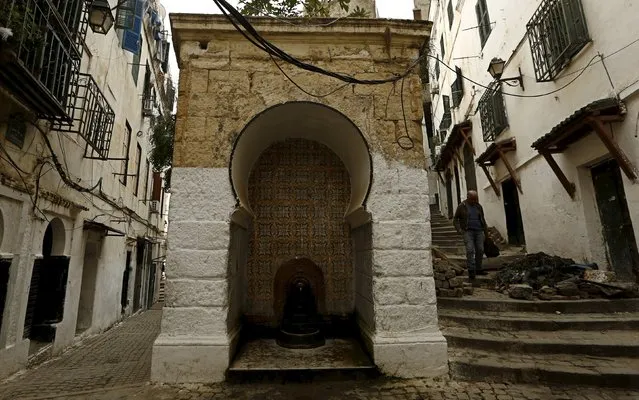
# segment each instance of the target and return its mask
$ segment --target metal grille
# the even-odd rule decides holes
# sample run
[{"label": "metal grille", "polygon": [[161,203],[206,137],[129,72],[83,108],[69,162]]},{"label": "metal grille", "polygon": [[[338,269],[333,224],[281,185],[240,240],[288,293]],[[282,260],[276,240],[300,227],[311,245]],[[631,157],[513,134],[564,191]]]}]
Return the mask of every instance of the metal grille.
[{"label": "metal grille", "polygon": [[69,94],[69,87],[79,69],[82,56],[82,45],[87,29],[87,15],[83,0],[0,0],[0,26],[11,28],[13,35],[3,46],[3,52],[10,54],[9,59],[0,69],[0,78],[6,86],[37,113],[40,117],[52,120],[69,120],[68,110],[65,108]]},{"label": "metal grille", "polygon": [[582,6],[581,0],[544,0],[535,12],[527,26],[527,32],[531,49],[537,81],[542,82],[552,81],[563,68],[569,63],[571,58],[579,52],[590,40]]},{"label": "metal grille", "polygon": [[501,90],[501,84],[491,85],[490,89],[487,89],[480,100],[479,105],[480,116],[483,134],[484,142],[492,142],[498,136],[508,127],[508,123],[503,96]]},{"label": "metal grille", "polygon": [[85,139],[87,143],[87,152],[84,153],[90,155],[94,152],[101,158],[107,158],[109,151],[115,117],[113,110],[100,90],[95,80],[91,75],[78,73],[72,87],[72,96],[69,102],[69,108],[72,119],[72,124],[60,124],[54,125],[55,130],[61,131],[77,133]]}]

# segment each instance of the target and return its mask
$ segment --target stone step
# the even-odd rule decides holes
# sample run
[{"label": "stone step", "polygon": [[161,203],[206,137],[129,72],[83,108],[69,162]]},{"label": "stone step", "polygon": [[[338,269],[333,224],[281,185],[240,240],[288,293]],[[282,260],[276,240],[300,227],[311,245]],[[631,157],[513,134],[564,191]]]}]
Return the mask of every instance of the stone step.
[{"label": "stone step", "polygon": [[639,313],[599,314],[564,314],[501,312],[482,312],[463,310],[453,310],[441,308],[438,313],[440,324],[444,327],[464,327],[470,329],[476,329],[499,330],[508,332],[525,330],[544,331],[578,330],[583,331],[624,330],[639,330]]},{"label": "stone step", "polygon": [[627,358],[598,358],[583,356],[552,354],[554,355],[523,355],[519,353],[503,352],[498,354],[481,351],[454,351],[450,351],[449,365],[452,378],[463,380],[477,380],[503,383],[552,384],[628,388],[639,388],[639,359]]},{"label": "stone step", "polygon": [[513,333],[487,330],[473,330],[465,328],[444,328],[443,333],[447,340],[449,347],[470,350],[492,351],[500,353],[505,349],[512,353],[527,354],[568,354],[598,357],[626,357],[639,358],[639,335],[633,331],[558,331],[554,332],[534,331],[521,331]]},{"label": "stone step", "polygon": [[432,243],[437,246],[449,246],[464,247],[464,245],[463,241],[459,238],[451,237],[452,238],[447,237],[443,237],[433,236],[433,238]]},{"label": "stone step", "polygon": [[[486,311],[491,312],[517,312],[548,313],[555,314],[559,312],[563,314],[572,314],[595,313],[607,314],[620,313],[635,313],[639,312],[639,299],[620,299],[616,300],[598,299],[593,299],[569,301],[545,301],[537,300],[533,301],[515,300],[487,299],[467,297],[459,299],[440,299],[437,304],[440,310]],[[480,278],[491,279],[486,277]]]},{"label": "stone step", "polygon": [[446,254],[450,254],[457,255],[465,254],[465,248],[462,246],[432,246],[434,247]]}]

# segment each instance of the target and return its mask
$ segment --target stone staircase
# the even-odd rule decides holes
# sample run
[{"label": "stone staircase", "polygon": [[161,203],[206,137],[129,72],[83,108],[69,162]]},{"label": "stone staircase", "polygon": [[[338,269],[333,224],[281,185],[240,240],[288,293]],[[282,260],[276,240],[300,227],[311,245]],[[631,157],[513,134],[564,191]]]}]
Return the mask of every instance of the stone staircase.
[{"label": "stone staircase", "polygon": [[455,256],[461,256],[465,254],[465,248],[462,236],[456,232],[452,221],[442,215],[437,206],[431,204],[430,209],[431,215],[432,245],[448,255]]},{"label": "stone staircase", "polygon": [[461,380],[534,384],[587,385],[626,388],[639,388],[639,300],[519,301],[515,300],[467,297],[459,299],[447,298],[438,298],[440,324],[449,346],[450,371],[453,378]]}]

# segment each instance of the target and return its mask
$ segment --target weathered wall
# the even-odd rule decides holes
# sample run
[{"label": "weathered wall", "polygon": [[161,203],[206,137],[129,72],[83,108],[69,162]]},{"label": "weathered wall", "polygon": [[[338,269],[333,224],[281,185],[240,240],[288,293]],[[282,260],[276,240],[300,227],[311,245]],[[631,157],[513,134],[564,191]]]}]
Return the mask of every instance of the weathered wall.
[{"label": "weathered wall", "polygon": [[[80,68],[82,73],[91,74],[116,115],[108,158],[130,158],[127,171],[123,171],[123,160],[93,160],[85,157],[86,141],[76,133],[50,132],[45,123],[41,123],[64,170],[71,180],[85,187],[95,187],[120,205],[120,209],[86,193],[80,193],[64,184],[52,164],[49,151],[40,132],[28,122],[23,146],[19,147],[5,138],[9,116],[16,113],[27,119],[35,117],[4,92],[0,92],[0,144],[7,157],[15,161],[23,173],[5,161],[0,162],[0,206],[4,235],[0,249],[1,255],[12,258],[9,287],[0,335],[0,379],[18,370],[27,363],[29,341],[22,338],[24,319],[34,258],[41,254],[42,239],[48,220],[57,217],[65,221],[67,254],[71,257],[63,321],[58,325],[52,353],[60,353],[74,342],[81,288],[85,238],[83,234],[85,220],[101,223],[125,232],[129,238],[144,236],[162,236],[165,217],[149,213],[149,201],[152,178],[145,192],[145,179],[151,173],[145,166],[151,147],[149,136],[150,120],[142,115],[142,97],[145,67],[140,67],[137,84],[132,75],[133,54],[122,49],[116,28],[105,36],[88,31],[86,38],[86,47]],[[122,278],[127,250],[133,250],[123,237],[106,237],[103,241],[95,292],[92,325],[88,333],[100,332],[132,312],[130,306],[123,316],[120,311],[120,296],[122,292]],[[155,40],[144,31],[140,62],[152,65],[155,54]],[[137,195],[134,188],[135,177],[129,176],[126,186],[120,182],[120,173],[137,174],[135,157],[137,144],[143,148]],[[125,155],[126,122],[132,129],[129,153]],[[157,88],[165,80],[151,67],[152,80]],[[132,269],[129,285],[129,296],[132,304],[134,274]],[[39,194],[34,193],[37,179]],[[37,209],[32,205],[37,198]],[[117,2],[110,0],[112,7]]]},{"label": "weathered wall", "polygon": [[[300,139],[290,139],[273,145],[263,153],[254,168],[249,181],[249,201],[255,215],[249,248],[247,309],[246,314],[256,319],[269,319],[275,316],[274,303],[274,279],[280,266],[297,257],[310,259],[322,269],[326,291],[324,314],[340,316],[353,313],[353,283],[350,230],[344,218],[350,198],[349,175],[340,159],[326,147],[318,143]],[[270,320],[271,324],[277,325],[280,321]]]},{"label": "weathered wall", "polygon": [[[505,97],[509,127],[499,136],[499,140],[516,137],[518,150],[505,155],[521,179],[523,194],[519,195],[528,252],[544,251],[584,261],[597,262],[604,269],[607,263],[599,216],[594,200],[592,181],[588,167],[609,154],[598,139],[592,135],[572,145],[565,153],[553,156],[564,172],[577,188],[575,199],[571,199],[544,159],[531,148],[532,143],[578,109],[596,100],[618,96],[628,107],[626,121],[609,126],[615,140],[634,164],[639,165],[639,143],[636,136],[636,116],[639,109],[639,88],[634,70],[627,66],[639,63],[639,53],[633,45],[617,52],[639,34],[635,19],[637,5],[630,2],[618,2],[605,7],[597,0],[581,0],[591,40],[553,82],[536,83],[529,42],[525,36],[526,24],[542,0],[537,0],[520,4],[504,0],[487,1],[491,21],[496,21],[485,45],[482,50],[477,30],[465,31],[465,27],[478,25],[474,4],[466,2],[460,10],[455,10],[452,30],[449,26],[445,2],[433,3],[430,16],[434,23],[431,48],[441,56],[440,41],[443,36],[445,51],[444,63],[460,67],[464,75],[486,86],[493,80],[487,72],[489,60],[496,57],[509,61],[503,75],[507,77],[517,76],[521,67],[526,91],[503,84],[503,92],[526,96],[534,96],[562,89],[553,95],[534,98]],[[473,123],[472,141],[479,156],[490,144],[483,141],[479,113],[473,113],[485,89],[466,81],[464,97],[459,107],[453,110],[453,126],[468,117]],[[497,227],[505,237],[506,229],[503,199],[495,195],[482,170],[476,168],[481,201],[484,206],[488,223]],[[450,96],[455,74],[442,65],[440,79],[430,78],[440,86],[440,94],[433,97],[433,114],[437,129],[443,113],[442,95]],[[624,176],[625,190],[636,237],[639,237],[639,188]],[[489,169],[498,185],[510,177],[502,162]],[[571,85],[561,88],[591,63],[593,64]],[[601,61],[594,57],[599,52],[603,53],[612,84]],[[445,186],[439,183],[440,204],[445,205]],[[460,58],[482,51],[483,58]],[[609,29],[612,23],[618,28]]]},{"label": "weathered wall", "polygon": [[[359,210],[359,215],[369,215],[352,228],[372,221],[355,250],[368,259],[349,263],[351,297],[360,292],[357,308],[364,337],[377,365],[389,375],[408,377],[440,375],[447,371],[446,343],[438,328],[430,248],[428,181],[423,167],[421,81],[413,72],[402,82],[374,86],[350,85],[282,63],[281,68],[302,88],[321,97],[305,94],[282,74],[271,58],[245,41],[222,16],[173,15],[172,20],[181,68],[176,135],[169,240],[167,300],[160,333],[153,350],[152,379],[162,381],[207,381],[223,379],[236,343],[233,329],[239,307],[234,292],[239,279],[226,275],[235,250],[229,251],[231,222],[253,218],[239,218],[237,214],[250,214],[245,208],[236,209],[236,201],[229,178],[233,144],[246,126],[257,115],[276,105],[304,101],[330,106],[337,119],[351,120],[363,135],[372,159],[372,183],[365,211]],[[255,27],[293,56],[334,71],[352,74],[365,79],[382,79],[403,71],[417,59],[422,41],[428,31],[428,24],[369,20],[341,20],[327,28],[285,24],[276,20],[255,18]],[[403,150],[396,141],[408,133],[415,146]],[[292,123],[307,124],[318,116],[311,113],[291,119]],[[302,200],[296,193],[289,193],[282,201]],[[351,279],[356,268],[358,290]],[[292,129],[289,138],[300,138]],[[256,212],[257,230],[261,213]],[[294,165],[305,165],[301,157]],[[323,141],[320,131],[315,141]],[[263,281],[272,284],[267,274]],[[349,199],[344,196],[344,210]]]}]

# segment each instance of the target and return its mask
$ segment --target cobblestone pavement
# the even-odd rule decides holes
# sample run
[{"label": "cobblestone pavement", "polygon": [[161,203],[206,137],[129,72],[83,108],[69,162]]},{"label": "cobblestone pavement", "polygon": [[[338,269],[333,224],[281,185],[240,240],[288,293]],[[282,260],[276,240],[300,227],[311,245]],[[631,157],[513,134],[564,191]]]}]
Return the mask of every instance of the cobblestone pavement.
[{"label": "cobblestone pavement", "polygon": [[133,317],[102,335],[88,339],[62,356],[41,365],[0,384],[0,399],[80,399],[103,400],[170,400],[238,399],[273,400],[410,399],[490,400],[635,400],[639,399],[639,392],[634,391],[568,387],[525,386],[500,384],[455,382],[447,380],[421,380],[401,381],[380,379],[371,381],[317,382],[309,384],[254,383],[248,384],[194,385],[173,386],[169,385],[149,384],[151,351],[153,341],[159,330],[161,311],[152,310]]},{"label": "cobblestone pavement", "polygon": [[159,332],[160,327],[161,309],[148,311],[132,317],[103,334],[88,338],[79,345],[69,350],[62,355],[14,377],[0,385],[0,399],[11,399],[63,395],[74,392],[115,387],[131,384],[142,384],[150,379],[150,365],[152,345]]}]

